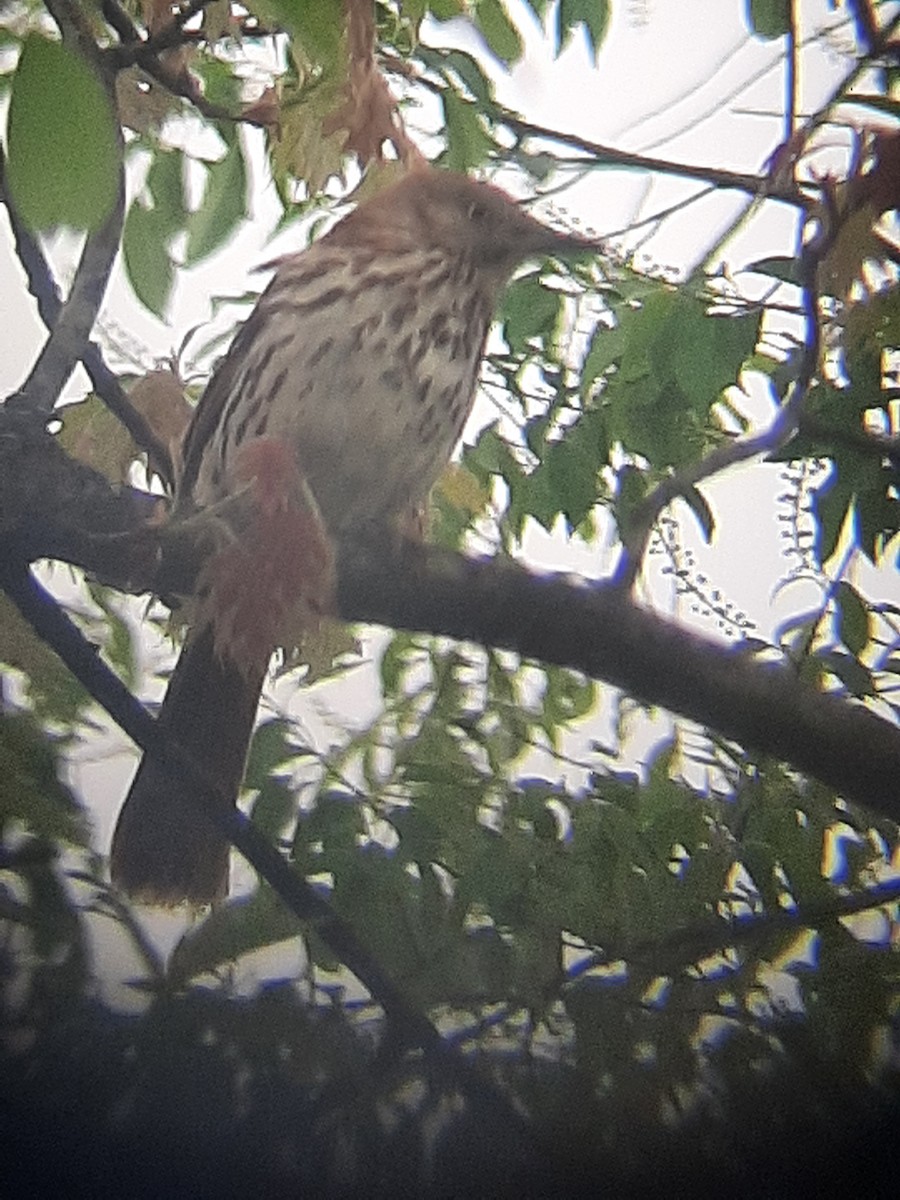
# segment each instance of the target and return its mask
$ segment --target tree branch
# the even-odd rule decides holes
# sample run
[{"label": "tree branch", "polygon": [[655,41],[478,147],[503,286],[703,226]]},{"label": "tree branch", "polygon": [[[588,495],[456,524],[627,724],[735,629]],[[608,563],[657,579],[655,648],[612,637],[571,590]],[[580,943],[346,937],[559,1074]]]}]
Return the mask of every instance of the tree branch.
[{"label": "tree branch", "polygon": [[836,791],[900,821],[900,796],[896,783],[900,770],[900,728],[836,694],[823,694],[802,683],[789,667],[756,661],[745,652],[704,638],[635,605],[618,587],[575,585],[561,577],[536,576],[513,564],[472,560],[446,551],[409,544],[393,555],[369,546],[343,550],[338,559],[338,609],[342,618],[371,620],[391,627],[421,630],[517,651],[526,657],[573,668],[622,688],[630,695],[695,720],[755,751],[770,754],[821,780]]},{"label": "tree branch", "polygon": [[[792,909],[775,910],[731,920],[715,915],[676,929],[661,938],[645,938],[628,945],[619,944],[589,953],[574,965],[561,971],[543,991],[548,1003],[556,999],[564,989],[574,986],[592,970],[618,962],[647,969],[658,975],[674,975],[708,957],[742,945],[756,945],[779,934],[819,928],[848,916],[895,904],[900,900],[900,882],[887,880],[847,895],[835,894],[832,899],[815,904],[799,905]],[[482,1038],[487,1029],[500,1027],[518,1011],[514,1005],[503,1005],[480,1020],[453,1033],[450,1039],[457,1046]],[[736,971],[744,964],[735,964]]]},{"label": "tree branch", "polygon": [[[6,402],[24,407],[35,417],[46,419],[51,413],[71,373],[84,356],[119,248],[125,211],[125,179],[122,134],[118,122],[114,122],[119,158],[116,198],[111,211],[101,226],[87,236],[69,295],[59,308],[50,333],[21,391]],[[81,10],[69,0],[48,0],[47,6],[59,26],[64,40],[86,59],[105,86],[110,104],[115,108],[108,77],[99,59],[99,50],[91,37]]]},{"label": "tree branch", "polygon": [[167,50],[176,48],[188,38],[182,25],[206,6],[211,0],[191,0],[172,22],[147,39],[143,37],[140,30],[117,0],[104,0],[103,7],[104,16],[122,39],[123,45],[105,51],[105,61],[112,70],[117,71],[136,65],[170,92],[188,101],[200,114],[209,119],[233,122],[243,120],[250,124],[266,124],[263,120],[233,112],[206,99],[198,83],[182,62],[173,63],[161,56]]},{"label": "tree branch", "polygon": [[[861,428],[857,430],[832,426],[816,417],[802,415],[798,425],[798,434],[821,444],[823,456],[829,452],[829,447],[840,445],[880,459],[889,459],[896,469],[900,469],[900,437],[865,431]],[[886,393],[884,397],[885,403],[892,398]]]},{"label": "tree branch", "polygon": [[[590,158],[601,164],[633,168],[707,183],[718,189],[736,190],[754,197],[777,199],[804,210],[814,202],[799,191],[793,182],[776,178],[771,174],[751,174],[679,162],[624,150],[520,118],[516,114],[499,108],[488,114],[493,122],[510,130],[520,138],[534,137],[572,148],[589,157],[583,165],[590,165]],[[420,74],[414,77],[414,82],[440,96],[448,86]],[[398,71],[398,61],[391,56],[382,56],[388,69]],[[409,79],[409,71],[405,69],[401,73]]]},{"label": "tree branch", "polygon": [[[149,454],[156,469],[171,487],[174,483],[174,469],[168,449],[159,439],[141,414],[131,404],[118,379],[106,364],[100,346],[89,341],[82,356],[82,361],[98,395],[131,435],[137,445]],[[29,290],[36,300],[39,314],[45,325],[52,330],[59,319],[63,304],[58,287],[37,241],[24,225],[5,185],[5,156],[0,146],[0,202],[5,204],[14,239],[17,256],[26,273]]]},{"label": "tree branch", "polygon": [[426,1016],[418,1011],[357,938],[351,926],[286,862],[245,814],[230,804],[223,805],[215,780],[197,765],[157,723],[99,657],[96,651],[22,562],[5,556],[0,564],[0,585],[38,635],[54,649],[70,670],[141,749],[172,774],[174,780],[191,782],[186,794],[248,860],[300,921],[311,924],[325,943],[369,991],[388,1017],[397,1046],[421,1048],[441,1069],[442,1077],[455,1083],[484,1117],[503,1123],[533,1155],[534,1133],[493,1083],[479,1073],[446,1042]]},{"label": "tree branch", "polygon": [[796,207],[806,209],[814,202],[798,191],[792,182],[786,183],[767,174],[757,175],[685,163],[627,151],[592,141],[519,118],[510,114],[498,118],[498,123],[506,126],[519,136],[540,138],[581,150],[599,163],[639,169],[707,183],[719,189],[734,190],[759,198],[777,199]]},{"label": "tree branch", "polygon": [[829,209],[827,194],[813,216],[798,229],[798,278],[801,289],[800,311],[804,319],[805,333],[796,368],[797,372],[775,417],[762,431],[717,447],[702,459],[673,474],[656,487],[637,509],[632,519],[624,559],[617,576],[623,586],[632,586],[640,569],[651,531],[660,513],[676,496],[688,496],[698,483],[732,466],[761,454],[770,455],[781,449],[797,433],[805,402],[819,365],[821,338],[817,276],[820,263],[833,245],[839,230],[839,224]]},{"label": "tree branch", "polygon": [[[835,694],[822,694],[799,680],[788,666],[759,662],[742,651],[699,636],[633,603],[621,587],[576,585],[564,578],[534,575],[516,564],[466,558],[450,551],[408,543],[398,547],[370,539],[363,545],[348,543],[338,547],[337,613],[341,618],[434,633],[516,651],[526,657],[572,668],[621,688],[638,699],[695,720],[752,750],[786,761],[840,793],[898,821],[900,817],[900,729],[856,703]],[[12,421],[0,421],[0,557],[54,557],[81,567],[109,585],[126,591],[167,596],[191,595],[201,562],[216,549],[215,518],[139,525],[143,492],[113,491],[90,469],[71,463],[48,434],[23,436]]]}]

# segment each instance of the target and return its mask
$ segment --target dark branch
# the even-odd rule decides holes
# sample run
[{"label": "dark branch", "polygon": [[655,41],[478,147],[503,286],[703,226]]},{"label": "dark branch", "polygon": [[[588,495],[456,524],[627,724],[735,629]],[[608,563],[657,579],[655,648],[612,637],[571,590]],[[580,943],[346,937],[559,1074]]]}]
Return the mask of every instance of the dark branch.
[{"label": "dark branch", "polygon": [[[119,250],[125,209],[125,186],[123,145],[120,125],[114,121],[119,155],[116,197],[111,211],[101,226],[87,236],[69,295],[59,308],[48,337],[21,391],[7,403],[19,404],[35,416],[45,419],[50,415],[70,375],[86,353],[90,335],[104,296],[110,273]],[[73,46],[97,72],[98,78],[105,84],[110,104],[115,112],[115,104],[110,81],[99,60],[99,50],[91,37],[82,11],[68,0],[49,0],[48,8],[59,26],[65,42]]]},{"label": "dark branch", "polygon": [[577,585],[558,577],[534,575],[513,564],[470,560],[449,552],[407,544],[399,555],[362,547],[340,554],[338,606],[343,618],[371,620],[392,627],[422,630],[518,651],[526,657],[573,668],[624,689],[629,695],[691,718],[756,751],[770,754],[817,778],[841,794],[863,803],[896,821],[900,819],[900,796],[896,784],[900,767],[900,729],[853,702],[811,689],[786,666],[758,662],[746,653],[703,638],[635,605],[617,588]]},{"label": "dark branch", "polygon": [[856,30],[856,36],[865,53],[869,54],[878,40],[878,29],[869,0],[849,0],[848,6],[851,12]]},{"label": "dark branch", "polygon": [[[800,225],[797,235],[797,260],[801,297],[800,306],[805,328],[802,348],[797,358],[796,374],[775,417],[765,429],[716,448],[704,458],[673,474],[656,487],[634,514],[627,542],[627,555],[620,572],[622,585],[633,585],[641,566],[651,531],[661,511],[678,496],[688,496],[698,483],[736,464],[760,455],[770,456],[779,450],[794,437],[800,425],[806,400],[819,364],[821,336],[817,274],[820,263],[832,247],[839,231],[839,223],[830,217],[827,203],[823,203],[809,220]],[[808,230],[811,235],[803,242]]]},{"label": "dark branch", "polygon": [[[798,905],[792,909],[771,910],[730,920],[715,915],[676,929],[662,937],[651,937],[628,944],[618,944],[594,951],[569,968],[560,971],[543,990],[548,1004],[596,968],[620,962],[651,971],[656,975],[674,975],[708,957],[736,947],[764,943],[781,934],[821,928],[848,916],[895,904],[900,900],[900,883],[889,879],[848,895],[837,895],[822,903]],[[459,1046],[482,1037],[486,1029],[499,1027],[512,1018],[516,1009],[510,1005],[503,1005],[475,1023],[456,1031],[451,1038],[452,1044]]]},{"label": "dark branch", "polygon": [[[890,460],[896,469],[900,469],[900,437],[868,432],[863,429],[846,429],[832,426],[816,417],[803,414],[798,425],[798,433],[821,445],[821,453],[826,456],[834,446],[844,446],[876,458]],[[885,403],[891,398],[888,394],[884,396]]]},{"label": "dark branch", "polygon": [[[137,445],[149,455],[156,469],[171,486],[174,482],[174,470],[167,447],[159,440],[141,413],[134,409],[115,375],[106,364],[100,347],[95,342],[88,342],[81,360],[98,396],[129,432]],[[59,318],[63,302],[46,260],[37,241],[23,223],[5,185],[5,157],[0,146],[0,200],[5,204],[15,243],[17,256],[26,273],[29,291],[35,298],[41,319],[50,330],[54,327]]]},{"label": "dark branch", "polygon": [[[624,689],[634,697],[696,720],[756,752],[772,755],[821,780],[833,790],[900,821],[900,730],[857,703],[807,687],[787,666],[761,663],[741,651],[696,635],[634,604],[621,588],[578,585],[559,577],[537,576],[514,564],[467,559],[457,554],[410,543],[399,548],[369,543],[339,547],[337,609],[341,618],[441,634],[517,651],[528,658],[571,667]],[[104,582],[125,591],[172,596],[191,594],[200,562],[215,549],[215,537],[204,519],[137,526],[138,516],[153,499],[132,491],[113,492],[96,473],[70,462],[48,434],[24,436],[7,420],[0,422],[0,556],[54,557],[80,566]]]},{"label": "dark branch", "polygon": [[104,17],[120,38],[122,45],[111,50],[107,59],[118,69],[141,63],[141,58],[149,54],[154,56],[181,45],[190,38],[184,26],[206,7],[212,0],[191,0],[172,15],[171,21],[152,35],[145,37],[118,0],[103,0],[102,9]]},{"label": "dark branch", "polygon": [[[584,165],[589,166],[592,160],[597,164],[620,166],[700,181],[719,189],[735,190],[755,197],[777,199],[796,207],[807,208],[813,202],[798,190],[792,180],[788,182],[776,178],[771,174],[751,174],[679,162],[624,150],[589,140],[580,136],[524,120],[513,113],[499,108],[490,114],[496,124],[508,128],[520,139],[532,137],[569,147],[585,155]],[[442,94],[448,86],[420,74],[414,81],[437,95]],[[398,60],[390,56],[383,56],[386,68],[399,71]],[[408,77],[408,70],[402,70],[403,75]]]},{"label": "dark branch", "polygon": [[396,1045],[421,1048],[441,1069],[443,1076],[456,1084],[485,1118],[502,1121],[505,1127],[522,1138],[529,1147],[534,1135],[499,1090],[445,1042],[431,1022],[408,1001],[403,993],[358,940],[351,926],[289,865],[245,814],[216,795],[216,784],[170,736],[159,729],[156,722],[99,657],[95,649],[21,562],[5,557],[0,564],[0,585],[38,635],[54,649],[70,670],[141,749],[150,754],[179,781],[190,781],[189,797],[249,861],[300,921],[312,924],[323,941],[367,988],[390,1020]]},{"label": "dark branch", "polygon": [[580,150],[598,163],[633,168],[700,181],[720,189],[735,190],[755,197],[777,199],[800,208],[807,208],[812,201],[796,189],[792,181],[787,184],[767,174],[757,175],[679,162],[631,152],[591,141],[580,137],[504,114],[499,123],[508,127],[520,137],[536,137]]},{"label": "dark branch", "polygon": [[164,51],[175,48],[189,38],[183,24],[205,7],[209,0],[192,0],[175,18],[174,22],[149,38],[145,38],[117,0],[104,0],[103,11],[106,18],[122,39],[123,45],[105,51],[105,64],[115,72],[135,64],[172,94],[187,100],[200,114],[211,120],[236,121],[245,120],[251,124],[262,124],[252,116],[246,117],[206,100],[198,82],[183,64],[171,61]]}]

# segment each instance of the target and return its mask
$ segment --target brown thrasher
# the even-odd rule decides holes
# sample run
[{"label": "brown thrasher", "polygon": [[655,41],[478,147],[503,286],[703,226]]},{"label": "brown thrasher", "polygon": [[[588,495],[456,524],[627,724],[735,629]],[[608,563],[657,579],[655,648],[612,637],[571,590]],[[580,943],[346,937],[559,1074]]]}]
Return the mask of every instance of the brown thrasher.
[{"label": "brown thrasher", "polygon": [[[484,346],[496,301],[517,265],[529,257],[585,251],[596,244],[543,227],[496,188],[431,168],[419,168],[357,208],[310,248],[284,260],[213,376],[189,427],[175,509],[180,516],[208,508],[236,491],[242,456],[256,439],[282,447],[310,489],[329,534],[335,538],[369,524],[388,525],[422,504],[452,453],[472,405]],[[227,892],[229,845],[208,819],[179,794],[187,786],[147,756],[143,759],[118,820],[111,855],[112,880],[139,901],[162,904],[207,904]],[[189,632],[159,716],[160,724],[216,783],[224,802],[236,802],[261,689],[273,644],[258,649],[251,664],[231,653],[211,622]]]}]

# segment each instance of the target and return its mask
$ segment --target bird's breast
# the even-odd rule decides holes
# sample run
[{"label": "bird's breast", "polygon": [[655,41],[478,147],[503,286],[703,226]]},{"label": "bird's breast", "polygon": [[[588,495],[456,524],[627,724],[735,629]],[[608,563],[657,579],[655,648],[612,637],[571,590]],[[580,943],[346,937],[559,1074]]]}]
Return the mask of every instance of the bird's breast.
[{"label": "bird's breast", "polygon": [[474,289],[468,273],[439,256],[424,257],[415,271],[407,261],[374,270],[351,272],[344,263],[327,270],[315,263],[315,278],[273,283],[235,342],[220,371],[228,377],[228,395],[221,400],[219,451],[202,457],[193,488],[194,504],[204,506],[228,493],[238,450],[250,438],[273,438],[291,446],[328,526],[337,532],[362,521],[387,519],[423,501],[449,460],[472,406],[491,310],[490,298]]}]

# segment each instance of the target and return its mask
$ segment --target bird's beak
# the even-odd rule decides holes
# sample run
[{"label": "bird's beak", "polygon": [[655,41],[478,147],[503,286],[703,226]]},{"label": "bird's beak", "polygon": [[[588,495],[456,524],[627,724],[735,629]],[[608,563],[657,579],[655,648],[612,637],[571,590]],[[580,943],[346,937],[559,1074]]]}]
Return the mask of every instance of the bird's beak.
[{"label": "bird's beak", "polygon": [[555,230],[539,222],[529,214],[522,212],[523,223],[519,245],[520,259],[544,255],[563,258],[569,258],[601,253],[604,248],[600,239],[587,237],[574,233]]}]

